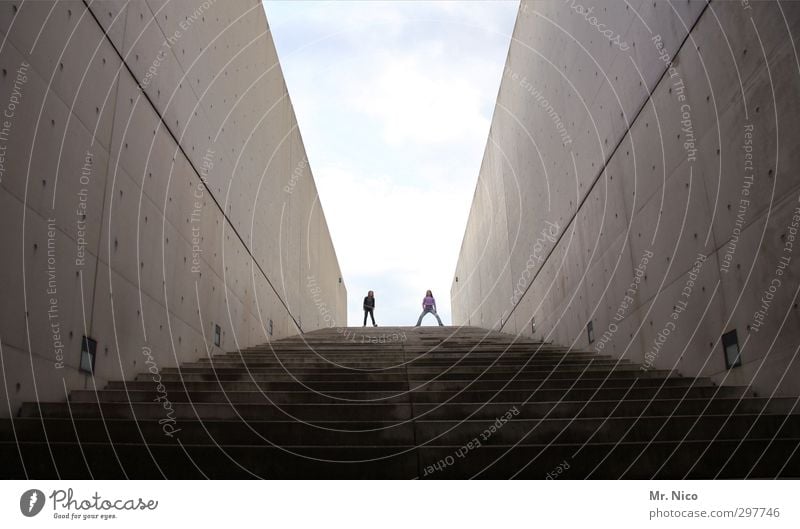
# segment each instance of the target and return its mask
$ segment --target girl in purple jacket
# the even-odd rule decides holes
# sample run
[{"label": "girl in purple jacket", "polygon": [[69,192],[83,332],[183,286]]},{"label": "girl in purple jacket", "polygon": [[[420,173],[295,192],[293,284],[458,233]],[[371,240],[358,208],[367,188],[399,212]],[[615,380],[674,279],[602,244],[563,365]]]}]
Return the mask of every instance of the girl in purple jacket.
[{"label": "girl in purple jacket", "polygon": [[421,324],[423,318],[426,314],[431,313],[433,314],[438,322],[439,326],[443,326],[443,324],[437,313],[436,308],[436,304],[435,299],[432,294],[431,290],[428,290],[424,299],[422,303],[423,311],[418,320],[416,325],[418,328]]}]

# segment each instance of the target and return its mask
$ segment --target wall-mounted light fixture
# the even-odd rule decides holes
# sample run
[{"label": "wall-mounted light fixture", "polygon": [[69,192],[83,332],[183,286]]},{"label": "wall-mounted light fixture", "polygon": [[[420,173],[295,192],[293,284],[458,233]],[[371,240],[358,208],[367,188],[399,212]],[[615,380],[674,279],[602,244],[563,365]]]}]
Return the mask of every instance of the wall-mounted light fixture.
[{"label": "wall-mounted light fixture", "polygon": [[741,366],[741,359],[738,341],[738,337],[735,329],[722,336],[722,342],[725,358],[726,368],[729,369],[736,367]]},{"label": "wall-mounted light fixture", "polygon": [[221,329],[219,325],[215,323],[214,327],[214,331],[213,342],[215,346],[220,347],[221,343]]},{"label": "wall-mounted light fixture", "polygon": [[81,343],[81,353],[79,366],[79,370],[88,374],[94,374],[97,341],[92,338],[84,336],[83,335]]}]

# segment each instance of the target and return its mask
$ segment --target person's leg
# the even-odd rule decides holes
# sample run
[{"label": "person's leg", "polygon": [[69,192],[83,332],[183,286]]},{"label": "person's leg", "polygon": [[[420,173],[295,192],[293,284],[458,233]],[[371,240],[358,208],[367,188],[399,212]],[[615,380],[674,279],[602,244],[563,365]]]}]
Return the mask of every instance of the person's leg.
[{"label": "person's leg", "polygon": [[438,321],[439,326],[443,326],[443,324],[441,320],[436,311],[433,311],[434,316],[435,316],[437,321]]},{"label": "person's leg", "polygon": [[369,313],[373,326],[376,326],[375,318],[374,317],[374,311],[372,310],[370,310]]},{"label": "person's leg", "polygon": [[366,309],[364,309],[364,319],[363,326],[365,327],[367,322],[367,318],[368,310]]},{"label": "person's leg", "polygon": [[416,325],[418,328],[421,324],[422,320],[427,313],[428,311],[427,309],[423,309],[423,311],[419,317],[418,321],[417,321]]}]

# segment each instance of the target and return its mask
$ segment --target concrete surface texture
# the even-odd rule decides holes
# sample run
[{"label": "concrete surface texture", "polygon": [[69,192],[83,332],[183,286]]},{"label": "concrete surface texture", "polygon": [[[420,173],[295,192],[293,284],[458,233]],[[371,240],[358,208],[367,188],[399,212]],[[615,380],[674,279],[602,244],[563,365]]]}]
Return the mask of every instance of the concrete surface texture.
[{"label": "concrete surface texture", "polygon": [[[0,262],[2,377],[0,416],[13,414],[23,400],[64,400],[67,389],[102,387],[108,379],[128,379],[143,369],[157,372],[187,359],[264,342],[323,327],[346,324],[346,291],[262,6],[258,0],[121,1],[2,2],[0,6],[0,181],[0,209],[5,257]],[[79,371],[83,335],[96,339],[94,379]]]},{"label": "concrete surface texture", "polygon": [[[758,394],[796,394],[800,391],[798,287],[800,283],[800,249],[796,241],[799,213],[800,70],[796,42],[800,25],[800,3],[693,1],[576,2],[571,0],[521,3],[451,290],[454,324],[480,326],[622,357],[650,368],[673,369],[690,376],[708,376],[718,384],[751,386]],[[735,330],[741,366],[728,366],[722,336]]]}]

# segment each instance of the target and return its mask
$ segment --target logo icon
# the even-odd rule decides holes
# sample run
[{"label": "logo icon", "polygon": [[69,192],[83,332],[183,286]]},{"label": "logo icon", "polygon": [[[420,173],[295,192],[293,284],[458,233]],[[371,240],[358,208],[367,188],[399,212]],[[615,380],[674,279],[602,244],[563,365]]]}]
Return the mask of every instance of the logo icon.
[{"label": "logo icon", "polygon": [[37,489],[30,489],[22,494],[20,501],[20,509],[23,515],[27,517],[33,517],[40,513],[45,503],[45,496],[43,492]]}]

